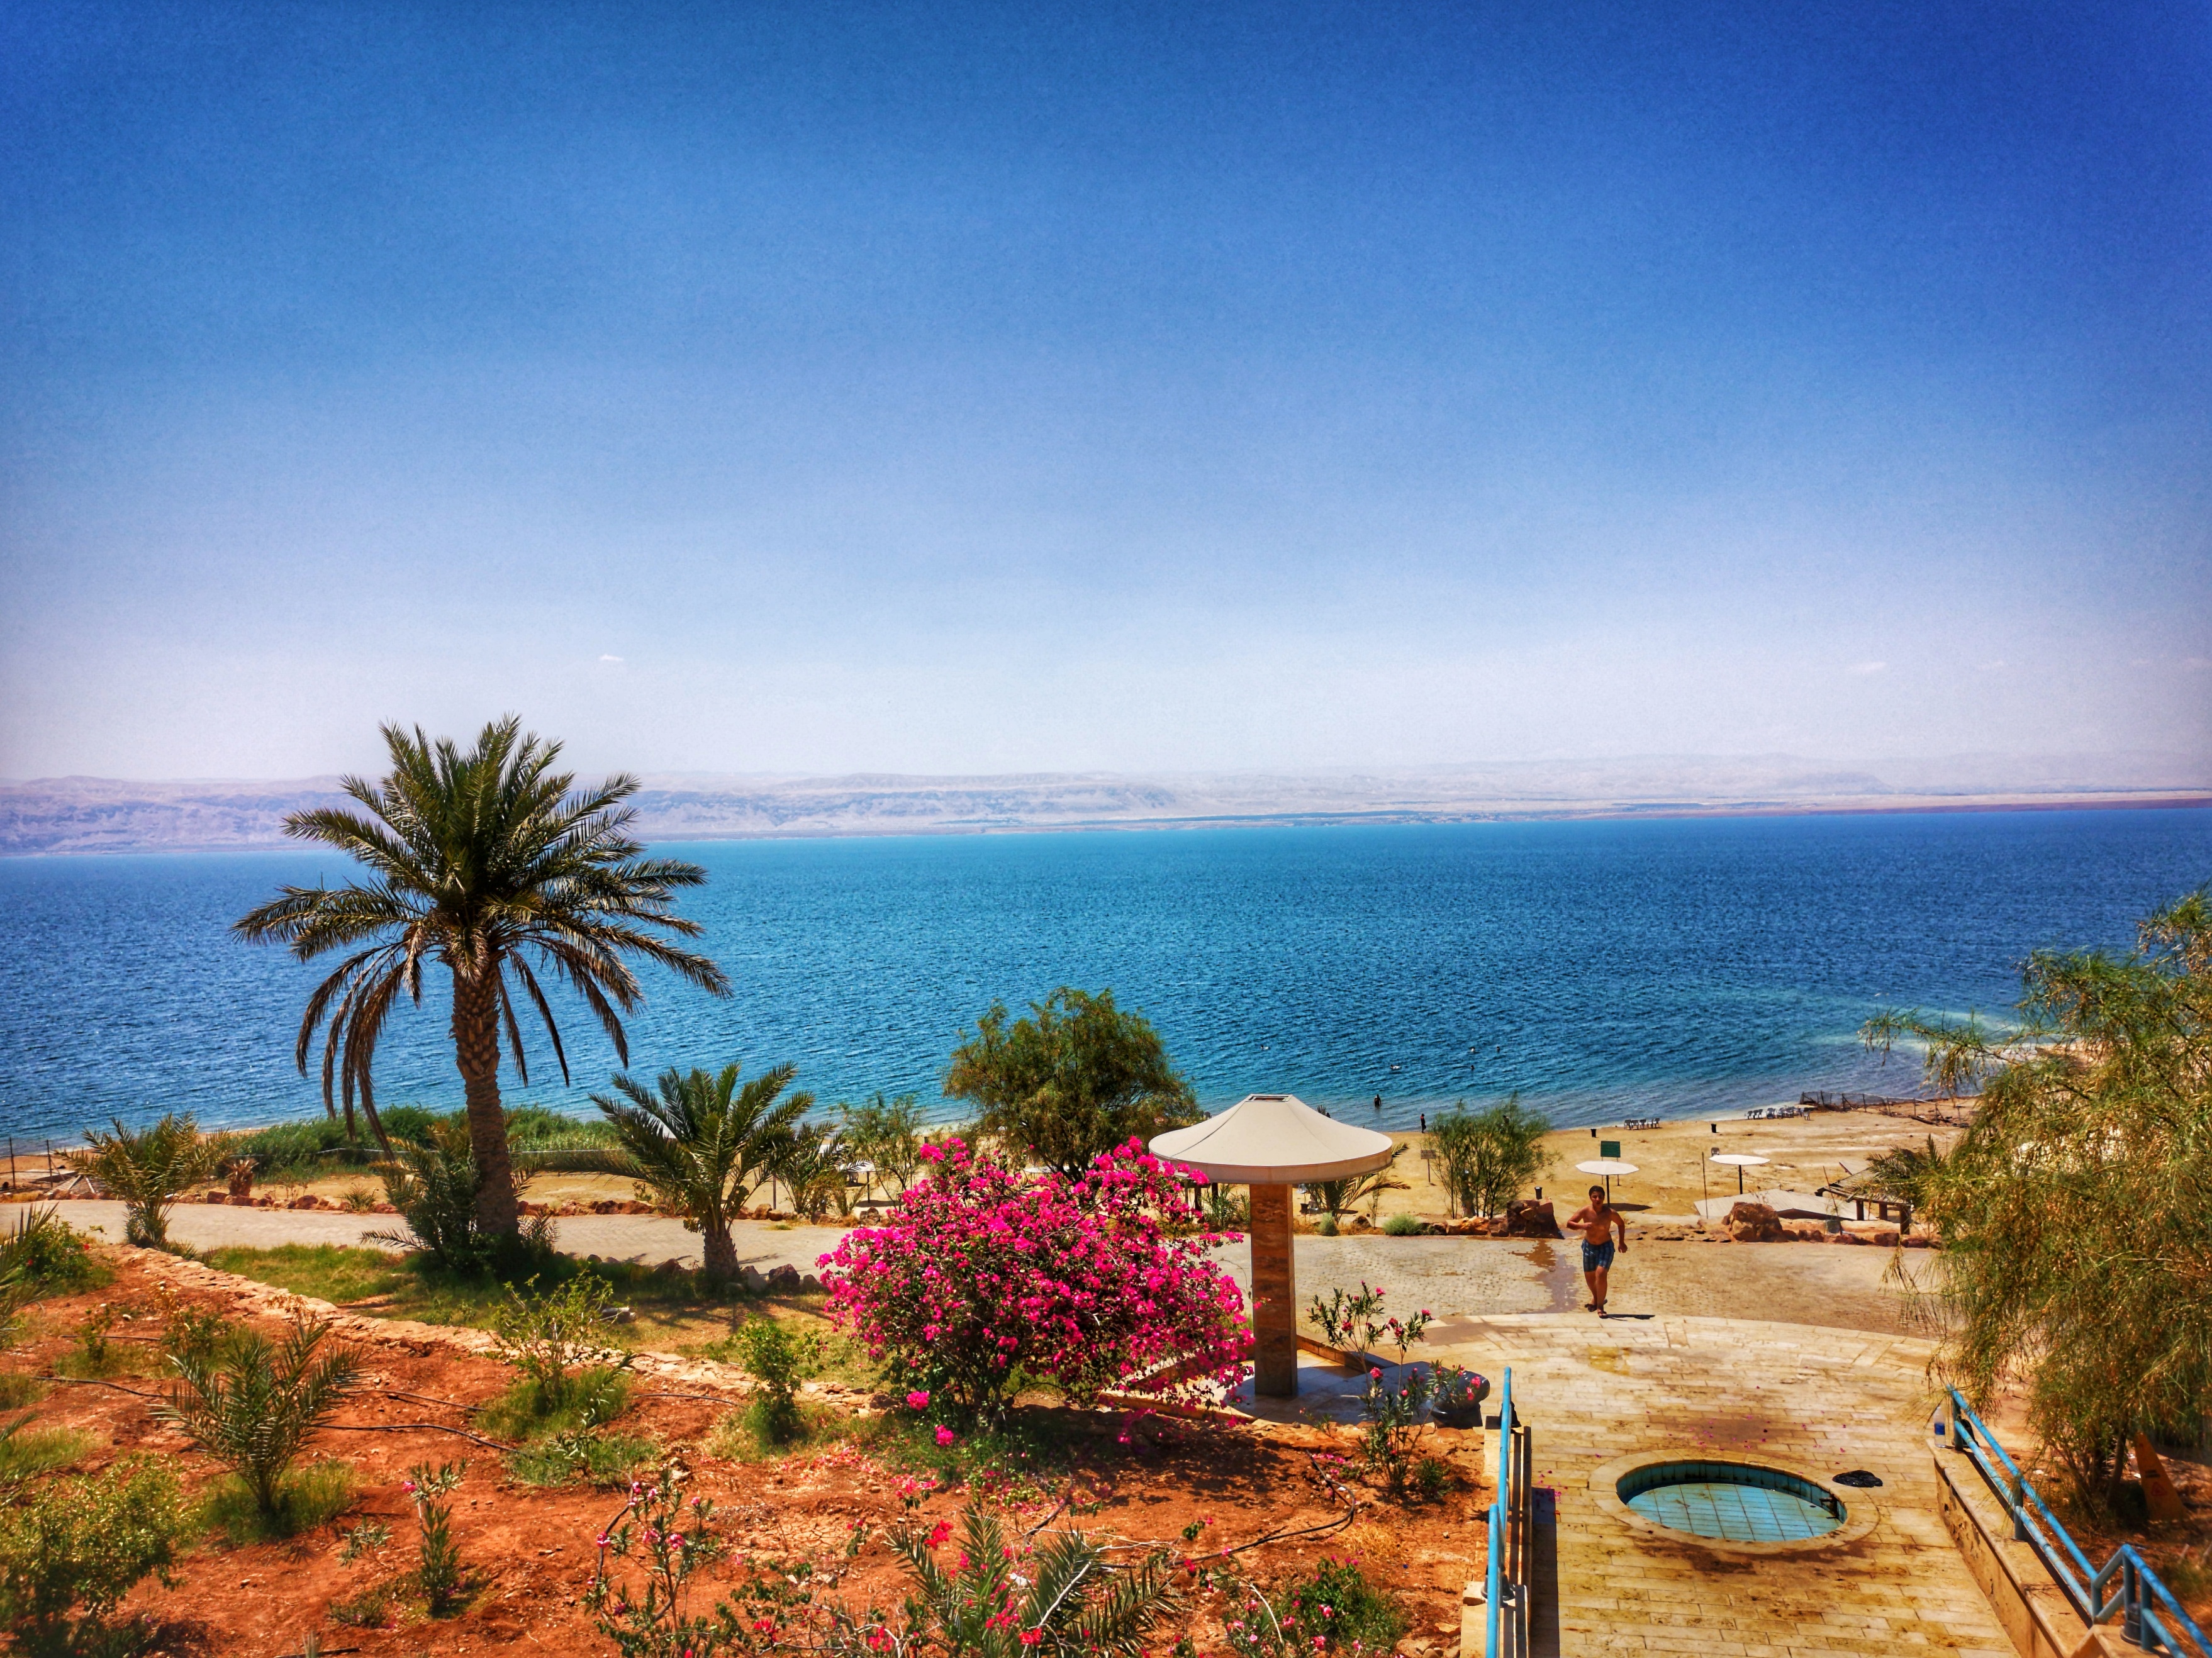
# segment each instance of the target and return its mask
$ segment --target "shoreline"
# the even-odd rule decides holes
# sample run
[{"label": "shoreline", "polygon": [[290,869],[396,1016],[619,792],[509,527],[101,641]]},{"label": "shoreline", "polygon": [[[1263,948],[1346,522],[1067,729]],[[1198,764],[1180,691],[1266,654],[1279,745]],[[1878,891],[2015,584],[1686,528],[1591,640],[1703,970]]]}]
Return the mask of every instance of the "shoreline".
[{"label": "shoreline", "polygon": [[[949,817],[928,821],[792,822],[758,826],[640,823],[637,833],[653,847],[757,841],[927,839],[967,836],[1166,832],[1237,829],[1399,827],[1992,814],[2009,812],[2181,811],[2212,809],[2212,792],[2186,787],[2136,790],[2115,788],[2064,794],[2027,790],[1967,794],[1846,795],[1805,800],[1600,799],[1580,803],[1553,799],[1530,803],[1442,802],[1351,809],[1136,815]],[[299,853],[300,846],[276,830],[272,823],[234,835],[185,839],[75,840],[58,833],[46,844],[21,845],[0,841],[0,860]],[[149,799],[141,804],[150,815],[177,808]],[[0,780],[0,793],[37,786]],[[289,807],[281,800],[257,809],[268,815]],[[149,795],[164,786],[146,785]]]}]

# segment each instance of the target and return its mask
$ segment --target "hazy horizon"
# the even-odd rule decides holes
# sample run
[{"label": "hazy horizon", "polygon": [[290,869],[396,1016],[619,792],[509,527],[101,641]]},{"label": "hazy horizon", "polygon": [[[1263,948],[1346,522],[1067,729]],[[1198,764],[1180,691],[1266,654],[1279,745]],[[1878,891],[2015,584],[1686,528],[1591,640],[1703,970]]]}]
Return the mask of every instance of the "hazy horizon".
[{"label": "hazy horizon", "polygon": [[286,779],[378,769],[380,720],[462,736],[507,709],[568,744],[577,769],[794,775],[1321,771],[1641,755],[2212,754],[2212,23],[2191,9],[1565,9],[754,7],[731,13],[33,3],[0,17],[0,776]]}]

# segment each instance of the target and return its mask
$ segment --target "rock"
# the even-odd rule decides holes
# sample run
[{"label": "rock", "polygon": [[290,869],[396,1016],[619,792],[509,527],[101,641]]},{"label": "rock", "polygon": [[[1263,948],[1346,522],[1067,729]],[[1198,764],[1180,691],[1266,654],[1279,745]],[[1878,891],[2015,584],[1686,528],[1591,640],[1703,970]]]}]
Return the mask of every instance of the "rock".
[{"label": "rock", "polygon": [[1551,1200],[1516,1200],[1509,1203],[1502,1228],[1493,1228],[1492,1236],[1533,1238],[1559,1238],[1565,1236],[1559,1226]]},{"label": "rock", "polygon": [[311,1193],[293,1199],[284,1206],[291,1210],[315,1210],[323,1206],[322,1199]]},{"label": "rock", "polygon": [[1826,1235],[1829,1242],[1835,1244],[1863,1246],[1868,1241],[1863,1237],[1847,1230]]},{"label": "rock", "polygon": [[740,1267],[738,1273],[738,1281],[746,1291],[756,1294],[763,1292],[767,1288],[767,1280],[757,1268],[749,1263]]},{"label": "rock", "polygon": [[228,1203],[228,1193],[220,1190],[205,1192],[201,1200],[207,1205],[221,1206]]},{"label": "rock", "polygon": [[680,1274],[684,1270],[679,1261],[673,1260],[666,1260],[659,1263],[652,1269],[655,1274],[665,1277],[673,1277]]},{"label": "rock", "polygon": [[802,1293],[820,1293],[823,1287],[818,1276],[812,1274],[806,1274],[800,1277],[799,1287]]},{"label": "rock", "polygon": [[1786,1234],[1778,1212],[1767,1205],[1740,1200],[1731,1207],[1726,1223],[1729,1236],[1737,1242],[1785,1241]]},{"label": "rock", "polygon": [[1874,1233],[1869,1242],[1876,1246],[1893,1248],[1899,1247],[1899,1234],[1894,1230],[1883,1230]]},{"label": "rock", "polygon": [[603,1309],[601,1315],[603,1321],[611,1324],[625,1325],[634,1322],[635,1315],[631,1306],[610,1306]]},{"label": "rock", "polygon": [[1915,1248],[1930,1248],[1935,1247],[1934,1240],[1929,1236],[1916,1235],[1908,1235],[1902,1239],[1902,1247]]},{"label": "rock", "polygon": [[794,1266],[786,1264],[777,1266],[767,1274],[766,1283],[771,1290],[780,1292],[796,1292],[801,1289],[801,1276]]}]

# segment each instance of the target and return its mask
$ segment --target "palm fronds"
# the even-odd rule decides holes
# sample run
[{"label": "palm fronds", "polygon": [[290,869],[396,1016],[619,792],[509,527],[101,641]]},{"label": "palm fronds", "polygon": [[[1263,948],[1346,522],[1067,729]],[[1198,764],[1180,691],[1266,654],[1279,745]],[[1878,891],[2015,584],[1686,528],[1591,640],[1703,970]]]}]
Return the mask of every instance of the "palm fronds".
[{"label": "palm fronds", "polygon": [[174,1199],[214,1176],[229,1150],[226,1138],[201,1135],[193,1115],[168,1114],[149,1127],[135,1132],[116,1119],[112,1132],[88,1131],[88,1154],[76,1159],[76,1165],[126,1206],[126,1242],[141,1247],[165,1249],[169,1247],[166,1230],[167,1212]]},{"label": "palm fronds", "polygon": [[[471,750],[391,725],[383,729],[392,769],[380,783],[348,776],[341,786],[362,810],[333,807],[291,814],[286,834],[334,847],[362,865],[368,878],[335,889],[289,887],[234,924],[242,938],[284,944],[302,963],[343,951],[337,967],[308,997],[295,1044],[295,1062],[307,1075],[319,1032],[325,1107],[352,1126],[356,1102],[381,1143],[386,1138],[375,1106],[372,1062],[386,1021],[401,999],[420,1004],[426,964],[443,965],[453,975],[454,1038],[487,1179],[501,1173],[491,1141],[502,1045],[523,1081],[529,1079],[521,1024],[526,1016],[541,1026],[565,1081],[569,1066],[543,981],[548,975],[578,994],[627,1064],[623,1016],[636,1011],[643,993],[631,963],[647,961],[714,994],[726,993],[727,979],[711,960],[671,941],[699,934],[699,925],[672,913],[676,893],[706,879],[696,865],[648,857],[629,832],[636,779],[619,775],[586,790],[554,768],[561,746],[524,733],[513,717],[485,726]],[[514,1230],[514,1211],[495,1190],[485,1208],[503,1230]]]},{"label": "palm fronds", "polygon": [[329,1418],[360,1380],[360,1359],[349,1346],[322,1350],[331,1326],[301,1317],[295,1319],[281,1341],[274,1342],[257,1330],[240,1330],[212,1351],[177,1352],[170,1360],[179,1377],[156,1412],[237,1473],[262,1515],[279,1513],[283,1478],[313,1431]]},{"label": "palm fronds", "polygon": [[737,1266],[728,1227],[753,1188],[777,1169],[793,1145],[796,1127],[814,1103],[811,1094],[784,1095],[796,1072],[793,1065],[778,1066],[740,1085],[740,1067],[732,1064],[718,1072],[665,1071],[652,1090],[624,1073],[613,1078],[614,1094],[592,1096],[615,1131],[619,1145],[607,1152],[579,1159],[586,1165],[635,1180],[698,1226],[709,1272],[726,1276]]}]

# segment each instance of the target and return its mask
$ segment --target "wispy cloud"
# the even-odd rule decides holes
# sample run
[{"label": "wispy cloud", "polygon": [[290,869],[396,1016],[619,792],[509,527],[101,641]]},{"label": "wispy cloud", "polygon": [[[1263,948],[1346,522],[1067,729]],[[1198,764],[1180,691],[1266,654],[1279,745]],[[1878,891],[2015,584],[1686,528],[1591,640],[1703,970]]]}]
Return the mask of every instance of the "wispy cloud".
[{"label": "wispy cloud", "polygon": [[624,662],[625,659],[618,655],[605,653],[602,653],[598,659],[604,663],[615,663],[619,664]]},{"label": "wispy cloud", "polygon": [[1853,664],[1847,671],[1856,675],[1867,676],[1879,673],[1886,670],[1888,665],[1886,661],[1876,660]]}]

